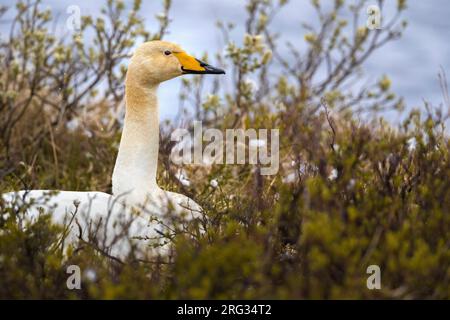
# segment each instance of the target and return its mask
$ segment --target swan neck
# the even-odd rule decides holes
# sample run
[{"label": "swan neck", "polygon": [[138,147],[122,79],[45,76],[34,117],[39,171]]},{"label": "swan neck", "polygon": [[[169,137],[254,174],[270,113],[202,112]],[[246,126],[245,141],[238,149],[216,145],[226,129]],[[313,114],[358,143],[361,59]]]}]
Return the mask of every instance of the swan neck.
[{"label": "swan neck", "polygon": [[124,126],[113,176],[113,194],[118,195],[131,193],[145,196],[158,188],[156,180],[159,145],[159,112],[157,96],[158,85],[146,87],[132,82],[127,78],[125,91],[126,109]]}]

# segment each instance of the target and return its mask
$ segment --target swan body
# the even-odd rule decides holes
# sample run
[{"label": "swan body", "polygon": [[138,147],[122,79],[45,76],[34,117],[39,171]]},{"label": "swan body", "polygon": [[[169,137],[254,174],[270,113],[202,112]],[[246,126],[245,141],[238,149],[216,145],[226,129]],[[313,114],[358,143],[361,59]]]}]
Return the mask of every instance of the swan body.
[{"label": "swan body", "polygon": [[[224,72],[188,55],[177,45],[163,41],[152,41],[141,44],[131,58],[126,77],[125,90],[126,109],[124,126],[118,153],[112,177],[113,195],[101,192],[83,192],[38,190],[11,192],[2,195],[4,202],[11,206],[29,204],[27,211],[27,219],[35,220],[42,210],[51,212],[53,222],[60,225],[68,225],[68,240],[73,241],[80,238],[88,242],[91,230],[94,226],[97,233],[102,235],[102,242],[112,249],[111,255],[125,256],[134,244],[116,240],[118,236],[125,229],[117,222],[124,221],[129,226],[128,231],[132,239],[150,239],[164,231],[163,224],[155,223],[154,217],[161,221],[169,213],[182,215],[189,219],[200,217],[202,210],[198,204],[184,195],[162,190],[157,184],[156,180],[159,145],[159,110],[157,92],[160,83],[178,76],[189,73],[202,74],[219,74]],[[142,241],[137,241],[137,245],[142,245]]]},{"label": "swan body", "polygon": [[[183,195],[162,190],[158,197],[155,196],[144,203],[132,205],[127,197],[116,196],[101,192],[87,192],[40,190],[31,190],[6,193],[2,195],[4,202],[14,208],[25,207],[26,211],[25,222],[35,222],[42,213],[50,213],[52,222],[64,227],[65,243],[72,244],[80,240],[89,243],[94,237],[98,249],[119,260],[126,258],[133,246],[136,256],[143,259],[149,252],[149,248],[156,247],[159,253],[167,252],[161,235],[171,231],[167,226],[167,215],[171,213],[178,215],[186,214],[183,219],[191,220],[200,216],[202,208],[190,199]],[[158,223],[162,221],[166,223]]]}]

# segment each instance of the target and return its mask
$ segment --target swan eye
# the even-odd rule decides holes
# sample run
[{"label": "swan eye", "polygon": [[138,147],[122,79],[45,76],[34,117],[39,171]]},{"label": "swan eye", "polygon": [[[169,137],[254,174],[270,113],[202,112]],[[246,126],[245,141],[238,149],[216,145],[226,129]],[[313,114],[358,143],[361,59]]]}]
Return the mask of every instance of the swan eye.
[{"label": "swan eye", "polygon": [[172,52],[168,50],[167,50],[163,52],[165,53],[164,54],[167,56],[171,54]]}]

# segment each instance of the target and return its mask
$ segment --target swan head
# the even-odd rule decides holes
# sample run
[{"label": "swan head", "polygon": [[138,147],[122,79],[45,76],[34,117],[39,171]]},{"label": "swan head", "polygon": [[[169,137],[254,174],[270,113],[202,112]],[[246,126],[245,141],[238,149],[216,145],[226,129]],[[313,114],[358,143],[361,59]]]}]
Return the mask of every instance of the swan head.
[{"label": "swan head", "polygon": [[224,70],[214,67],[195,58],[185,52],[182,48],[175,44],[165,41],[156,40],[143,43],[136,50],[129,64],[127,77],[133,74],[133,81],[137,81],[143,85],[150,85],[159,83],[176,77],[185,74],[225,74]]}]

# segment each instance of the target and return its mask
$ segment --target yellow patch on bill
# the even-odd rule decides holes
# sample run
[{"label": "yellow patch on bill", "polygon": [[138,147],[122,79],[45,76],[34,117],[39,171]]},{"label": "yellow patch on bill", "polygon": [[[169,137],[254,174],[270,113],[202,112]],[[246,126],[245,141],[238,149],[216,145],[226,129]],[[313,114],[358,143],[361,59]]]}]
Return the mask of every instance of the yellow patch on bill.
[{"label": "yellow patch on bill", "polygon": [[184,52],[176,52],[178,53],[174,53],[174,54],[178,59],[182,66],[185,70],[198,71],[205,71],[205,68],[201,66],[199,62],[193,57]]}]

